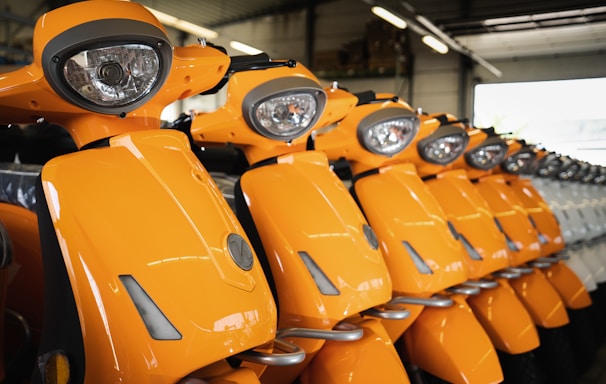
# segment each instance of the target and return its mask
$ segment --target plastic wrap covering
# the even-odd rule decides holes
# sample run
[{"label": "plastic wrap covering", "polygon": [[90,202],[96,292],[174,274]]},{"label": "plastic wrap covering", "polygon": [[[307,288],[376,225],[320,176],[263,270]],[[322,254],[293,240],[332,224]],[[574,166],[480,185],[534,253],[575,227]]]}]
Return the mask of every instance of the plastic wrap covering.
[{"label": "plastic wrap covering", "polygon": [[0,201],[9,203],[21,206],[34,211],[36,201],[35,194],[35,186],[36,180],[42,169],[42,165],[10,163],[0,163]]}]

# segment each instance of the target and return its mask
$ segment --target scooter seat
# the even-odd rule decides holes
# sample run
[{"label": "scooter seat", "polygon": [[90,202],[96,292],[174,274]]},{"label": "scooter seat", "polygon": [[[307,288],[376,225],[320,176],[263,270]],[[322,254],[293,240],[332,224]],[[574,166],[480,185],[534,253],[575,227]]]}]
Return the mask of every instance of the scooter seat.
[{"label": "scooter seat", "polygon": [[42,169],[42,165],[13,163],[0,163],[0,201],[20,206],[33,211],[35,208],[36,197],[35,196],[35,187],[36,181]]}]

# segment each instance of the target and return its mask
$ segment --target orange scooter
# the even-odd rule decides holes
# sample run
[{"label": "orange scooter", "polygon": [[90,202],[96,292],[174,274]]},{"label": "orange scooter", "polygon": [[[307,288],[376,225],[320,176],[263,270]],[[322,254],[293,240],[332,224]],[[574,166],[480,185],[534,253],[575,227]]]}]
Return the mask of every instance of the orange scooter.
[{"label": "orange scooter", "polygon": [[595,307],[592,306],[592,299],[581,279],[562,259],[561,252],[565,247],[558,223],[552,211],[528,178],[520,177],[523,173],[533,173],[537,153],[523,141],[509,139],[509,153],[498,171],[502,174],[506,183],[513,191],[519,200],[519,204],[525,209],[539,236],[541,247],[541,258],[528,264],[540,269],[558,292],[565,304],[570,318],[570,338],[579,370],[584,371],[590,367],[594,359],[597,348],[596,337],[596,331],[592,325],[592,316],[596,315]]},{"label": "orange scooter", "polygon": [[40,169],[12,163],[1,168],[2,191],[9,192],[0,204],[2,250],[5,255],[11,244],[13,253],[6,293],[14,317],[23,327],[22,336],[36,344],[32,359],[25,361],[26,374],[8,375],[7,381],[46,383],[101,383],[117,382],[197,384],[211,382],[259,383],[258,372],[237,364],[245,359],[261,366],[298,364],[306,357],[303,350],[276,337],[277,309],[259,262],[243,230],[205,169],[191,152],[187,137],[180,132],[160,130],[160,111],[172,101],[213,88],[229,67],[229,56],[209,46],[172,47],[161,24],[141,4],[120,1],[75,3],[46,13],[34,26],[34,63],[0,77],[0,115],[3,122],[28,124],[44,120],[66,127],[80,151],[51,159]]},{"label": "orange scooter", "polygon": [[[465,130],[458,128],[435,131],[440,122],[434,119],[421,118],[419,133],[415,136],[414,122],[419,118],[407,104],[392,94],[358,93],[359,101],[357,107],[335,126],[314,132],[313,148],[325,151],[336,167],[344,166],[346,171],[342,173],[352,192],[376,232],[392,276],[395,300],[406,303],[413,315],[405,322],[388,322],[386,326],[392,339],[399,340],[401,354],[411,366],[452,383],[499,382],[504,379],[491,339],[466,302],[472,297],[485,297],[489,291],[493,301],[485,310],[497,313],[492,319],[484,318],[490,326],[489,335],[513,348],[521,348],[527,342],[531,349],[538,345],[538,336],[528,315],[513,293],[503,289],[496,281],[478,278],[469,281],[469,257],[459,239],[454,236],[446,216],[417,173],[415,163],[419,142],[432,147],[436,157],[461,154],[467,139]],[[507,319],[517,318],[505,328],[506,318],[500,312],[504,306],[508,309]],[[497,269],[506,266],[507,259],[497,254]],[[514,306],[508,306],[508,300],[513,300]]]},{"label": "orange scooter", "polygon": [[306,351],[307,358],[303,364],[287,367],[268,367],[260,378],[263,383],[324,383],[409,382],[405,369],[382,323],[386,319],[402,319],[410,315],[407,310],[396,304],[389,304],[392,297],[392,282],[375,234],[344,186],[330,168],[326,157],[322,152],[304,150],[311,130],[339,121],[357,104],[357,97],[337,88],[323,89],[313,74],[297,62],[271,60],[264,54],[251,57],[233,57],[227,78],[227,101],[218,110],[208,113],[195,113],[188,124],[184,119],[176,128],[189,133],[195,143],[204,148],[199,154],[204,162],[207,151],[220,148],[233,160],[232,147],[244,156],[244,170],[224,181],[224,193],[233,197],[233,205],[259,256],[272,286],[279,311],[279,336],[291,339]]},{"label": "orange scooter", "polygon": [[[423,175],[427,185],[444,210],[455,231],[475,256],[478,261],[496,254],[505,255],[510,266],[491,273],[498,281],[514,291],[541,333],[541,326],[561,326],[569,321],[563,304],[557,293],[543,275],[528,268],[521,268],[512,251],[515,247],[515,242],[502,231],[502,227],[484,197],[479,193],[467,174],[485,174],[487,170],[497,165],[504,155],[506,147],[504,142],[487,131],[476,129],[468,129],[469,141],[466,154],[451,162],[450,169],[440,172],[430,170]],[[466,129],[466,123],[449,114],[430,115],[440,120],[441,124],[448,127],[457,126],[462,129]],[[542,355],[546,342],[537,349],[525,354],[529,360],[534,360],[532,354]],[[502,354],[503,361],[509,356]],[[474,304],[473,298],[469,303]]]},{"label": "orange scooter", "polygon": [[[492,173],[494,168],[481,169],[466,161],[466,173],[476,190],[485,201],[486,206],[494,215],[495,221],[505,237],[510,256],[511,265],[522,274],[521,278],[510,280],[510,284],[527,307],[537,326],[541,341],[541,346],[537,351],[537,355],[542,365],[549,368],[545,370],[550,381],[559,382],[570,382],[575,380],[577,371],[571,347],[565,348],[561,345],[569,344],[565,326],[569,321],[565,306],[557,291],[538,267],[547,268],[551,266],[550,261],[541,259],[540,239],[532,221],[502,175]],[[556,369],[552,368],[553,361],[560,361]],[[529,295],[528,287],[531,283],[535,286]],[[560,346],[557,350],[552,344]]]}]

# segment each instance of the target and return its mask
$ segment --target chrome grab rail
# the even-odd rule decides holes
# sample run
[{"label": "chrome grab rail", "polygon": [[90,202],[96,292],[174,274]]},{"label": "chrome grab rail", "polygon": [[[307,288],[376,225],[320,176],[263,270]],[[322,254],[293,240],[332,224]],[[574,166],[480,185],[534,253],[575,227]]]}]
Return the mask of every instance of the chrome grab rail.
[{"label": "chrome grab rail", "polygon": [[306,355],[305,351],[298,346],[287,341],[276,338],[273,343],[274,345],[274,350],[279,350],[285,352],[283,353],[264,352],[252,350],[248,350],[240,353],[234,356],[242,360],[254,363],[271,366],[287,366],[299,364],[305,359]]},{"label": "chrome grab rail", "polygon": [[471,286],[459,285],[447,288],[446,291],[457,294],[470,295],[476,295],[480,293],[480,288]]},{"label": "chrome grab rail", "polygon": [[490,289],[495,288],[499,285],[497,281],[480,279],[481,280],[469,280],[463,283],[461,285],[475,287],[482,289]]},{"label": "chrome grab rail", "polygon": [[502,270],[501,271],[497,271],[492,273],[493,276],[500,278],[511,279],[515,279],[520,277],[522,273],[512,271]]},{"label": "chrome grab rail", "polygon": [[320,339],[334,341],[355,341],[360,339],[363,335],[363,329],[355,325],[343,322],[338,324],[333,330],[328,330],[305,328],[286,328],[278,330],[277,334],[278,338],[293,337],[315,339]]},{"label": "chrome grab rail", "polygon": [[534,272],[534,269],[530,267],[508,267],[510,268],[505,268],[506,271],[508,271],[521,274],[521,275],[526,274],[530,274]]},{"label": "chrome grab rail", "polygon": [[401,307],[397,304],[391,301],[381,306],[375,307],[366,310],[361,312],[362,315],[383,319],[392,320],[402,320],[408,318],[410,315],[410,311],[406,309]]},{"label": "chrome grab rail", "polygon": [[538,261],[532,261],[528,262],[528,265],[534,268],[545,269],[551,267],[552,263],[548,261],[540,261],[536,260]]},{"label": "chrome grab rail", "polygon": [[449,307],[453,305],[453,300],[445,296],[439,295],[435,295],[429,298],[425,298],[402,296],[398,296],[394,298],[389,302],[392,304],[402,304],[421,305],[431,307]]}]

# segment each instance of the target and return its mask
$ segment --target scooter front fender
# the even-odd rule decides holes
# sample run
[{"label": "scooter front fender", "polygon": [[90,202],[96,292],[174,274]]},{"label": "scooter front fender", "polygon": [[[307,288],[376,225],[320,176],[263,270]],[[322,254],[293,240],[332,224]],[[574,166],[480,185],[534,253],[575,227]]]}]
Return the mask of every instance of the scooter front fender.
[{"label": "scooter front fender", "polygon": [[493,345],[485,331],[461,296],[453,296],[456,305],[444,308],[426,307],[418,318],[403,336],[406,350],[406,358],[413,364],[437,377],[455,384],[468,383],[497,383],[503,381],[503,375],[497,355]]},{"label": "scooter front fender", "polygon": [[[45,294],[66,286],[67,290],[56,293],[55,316],[46,317],[41,353],[62,348],[68,337],[80,338],[84,357],[68,351],[70,358],[80,359],[79,372],[92,382],[173,383],[193,371],[240,352],[272,341],[275,335],[277,316],[274,300],[258,260],[247,244],[248,239],[215,184],[191,151],[186,135],[176,131],[154,130],[116,136],[110,140],[110,146],[78,152],[50,160],[42,170],[41,179],[44,194],[37,204],[48,209],[40,215],[44,268],[55,268],[58,287],[45,275]],[[138,306],[156,307],[162,315],[165,333],[155,333],[158,317],[146,318]],[[66,314],[59,309],[70,307],[66,295],[72,298],[74,308],[68,313],[77,313],[77,325],[67,330]]]},{"label": "scooter front fender", "polygon": [[[331,171],[325,154],[318,151],[306,151],[280,156],[272,163],[252,168],[243,174],[240,180],[241,193],[236,191],[236,205],[238,214],[248,231],[255,230],[258,234],[264,255],[260,253],[260,257],[268,262],[275,287],[280,315],[280,328],[295,327],[305,327],[319,329],[330,329],[344,319],[369,308],[388,302],[392,295],[392,285],[390,275],[377,243],[373,241],[374,234],[356,203],[339,178]],[[247,209],[251,218],[242,215]]]},{"label": "scooter front fender", "polygon": [[[454,237],[448,225],[445,213],[427,187],[417,174],[412,164],[399,164],[393,166],[381,168],[377,173],[357,179],[354,184],[355,194],[360,205],[380,241],[392,280],[393,288],[397,294],[430,295],[463,282],[468,279],[468,269],[464,251],[461,245]],[[419,267],[419,263],[424,264],[424,268]]]},{"label": "scooter front fender", "polygon": [[540,271],[533,269],[532,273],[523,274],[518,278],[510,279],[509,283],[527,309],[536,326],[537,325],[546,328],[553,328],[562,326],[568,324],[569,320],[565,306],[557,291]]},{"label": "scooter front fender", "polygon": [[488,334],[496,349],[512,354],[517,354],[531,351],[539,346],[539,337],[534,323],[527,310],[518,298],[506,279],[497,279],[499,286],[489,289],[482,289],[479,294],[469,296],[466,301],[472,309],[476,317]]},{"label": "scooter front fender", "polygon": [[363,318],[354,323],[364,330],[364,336],[357,341],[343,342],[327,341],[322,349],[301,374],[300,383],[305,384],[319,383],[326,384],[335,384],[348,383],[355,384],[378,383],[410,383],[407,373],[395,348],[385,330],[378,319]]},{"label": "scooter front fender", "polygon": [[591,298],[584,284],[579,278],[567,265],[560,261],[556,263],[552,263],[550,267],[541,270],[559,294],[567,308],[574,309],[580,309],[588,307],[592,304]]}]

